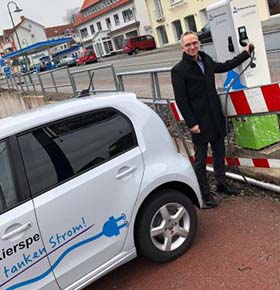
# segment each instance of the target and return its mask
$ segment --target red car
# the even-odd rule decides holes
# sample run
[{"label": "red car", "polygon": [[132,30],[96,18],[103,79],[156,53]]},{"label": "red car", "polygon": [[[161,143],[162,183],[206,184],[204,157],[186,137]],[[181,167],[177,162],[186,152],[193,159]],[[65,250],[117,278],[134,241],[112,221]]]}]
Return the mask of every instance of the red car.
[{"label": "red car", "polygon": [[156,47],[155,41],[153,37],[150,35],[143,35],[135,37],[134,37],[124,40],[123,48],[123,52],[127,53],[130,55],[133,53],[137,53],[141,50],[148,50],[155,49]]},{"label": "red car", "polygon": [[83,50],[82,56],[76,60],[76,64],[79,65],[88,64],[97,62],[97,57],[94,51],[92,50],[85,50],[84,52]]}]

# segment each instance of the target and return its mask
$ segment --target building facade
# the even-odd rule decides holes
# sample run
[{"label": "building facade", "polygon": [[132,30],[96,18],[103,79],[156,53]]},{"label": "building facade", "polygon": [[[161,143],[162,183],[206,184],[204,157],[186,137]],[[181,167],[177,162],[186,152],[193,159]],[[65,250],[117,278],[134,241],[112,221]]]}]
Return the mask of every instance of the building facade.
[{"label": "building facade", "polygon": [[[145,0],[147,5],[151,21],[152,29],[158,48],[166,45],[175,44],[180,42],[180,38],[183,32],[189,30],[196,31],[200,31],[202,27],[206,25],[208,21],[206,10],[207,6],[213,3],[217,2],[217,0],[197,0],[193,1],[187,0]],[[280,0],[256,0],[261,20],[266,20],[270,18],[279,18],[280,22]]]},{"label": "building facade", "polygon": [[53,56],[54,60],[54,61],[58,63],[62,58],[67,57],[77,57],[79,56],[80,40],[79,35],[73,25],[74,24],[65,24],[67,25],[63,25],[50,27],[45,28],[45,32],[48,40],[54,40],[63,38],[68,37],[72,37],[73,40],[70,42],[64,43],[49,49],[49,53]]},{"label": "building facade", "polygon": [[[2,42],[1,46],[4,54],[8,54],[9,53],[42,41],[47,41],[46,35],[44,30],[44,26],[28,18],[21,16],[21,20],[15,27],[11,29],[7,29],[3,31]],[[35,63],[39,63],[39,58],[43,55],[39,54],[36,54],[28,57],[32,65]],[[17,31],[17,36],[16,34]],[[18,39],[17,37],[18,34]]]},{"label": "building facade", "polygon": [[151,33],[151,25],[149,16],[145,1],[120,0],[85,0],[81,8],[75,25],[78,29],[84,49],[94,49],[98,57],[101,57],[122,51],[122,47],[124,39],[134,36]]}]

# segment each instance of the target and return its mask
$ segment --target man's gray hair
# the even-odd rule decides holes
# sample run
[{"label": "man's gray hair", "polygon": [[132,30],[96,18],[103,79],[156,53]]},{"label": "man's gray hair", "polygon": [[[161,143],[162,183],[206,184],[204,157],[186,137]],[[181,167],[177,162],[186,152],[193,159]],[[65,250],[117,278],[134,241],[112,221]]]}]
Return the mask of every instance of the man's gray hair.
[{"label": "man's gray hair", "polygon": [[196,32],[192,31],[188,31],[184,32],[181,36],[181,45],[183,45],[183,38],[188,35],[196,35],[194,36],[198,37]]}]

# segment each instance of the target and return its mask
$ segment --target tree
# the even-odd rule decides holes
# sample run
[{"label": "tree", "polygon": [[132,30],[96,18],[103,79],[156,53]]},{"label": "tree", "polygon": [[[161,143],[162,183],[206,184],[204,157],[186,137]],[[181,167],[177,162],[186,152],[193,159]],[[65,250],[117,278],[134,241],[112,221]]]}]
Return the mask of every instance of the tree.
[{"label": "tree", "polygon": [[77,8],[68,9],[66,12],[66,16],[64,18],[65,21],[67,21],[67,23],[75,23],[76,20],[79,12],[79,7],[75,7]]}]

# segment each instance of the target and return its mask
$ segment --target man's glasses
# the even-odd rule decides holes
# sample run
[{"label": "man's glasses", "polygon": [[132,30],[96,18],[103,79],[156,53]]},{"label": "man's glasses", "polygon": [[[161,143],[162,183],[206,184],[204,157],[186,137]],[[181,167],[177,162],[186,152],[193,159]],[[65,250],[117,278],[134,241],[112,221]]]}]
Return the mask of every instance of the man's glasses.
[{"label": "man's glasses", "polygon": [[199,41],[195,41],[191,43],[188,43],[184,44],[184,47],[189,48],[193,46],[198,46],[199,45]]}]

